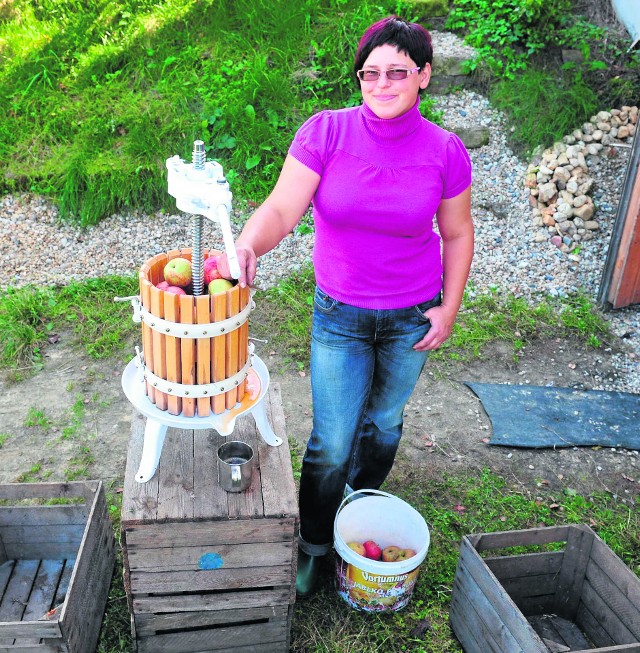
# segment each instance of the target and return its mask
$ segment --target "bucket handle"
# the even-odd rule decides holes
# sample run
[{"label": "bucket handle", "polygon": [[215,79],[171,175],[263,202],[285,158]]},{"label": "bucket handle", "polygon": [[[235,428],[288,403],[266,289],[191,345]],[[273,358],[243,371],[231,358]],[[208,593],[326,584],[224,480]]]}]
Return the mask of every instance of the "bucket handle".
[{"label": "bucket handle", "polygon": [[336,513],[336,521],[340,512],[344,506],[347,501],[353,497],[358,494],[372,494],[382,496],[393,499],[396,498],[394,495],[388,493],[380,490],[372,489],[363,489],[359,490],[356,490],[347,496],[343,498],[343,499]]}]

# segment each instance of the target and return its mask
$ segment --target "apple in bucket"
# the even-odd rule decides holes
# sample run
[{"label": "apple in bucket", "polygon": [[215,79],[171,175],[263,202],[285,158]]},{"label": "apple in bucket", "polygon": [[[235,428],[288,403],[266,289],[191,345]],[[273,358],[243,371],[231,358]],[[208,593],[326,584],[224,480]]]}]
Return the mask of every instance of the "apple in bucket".
[{"label": "apple in bucket", "polygon": [[356,553],[361,556],[365,557],[365,549],[362,543],[353,541],[355,542],[350,542],[346,545],[350,548]]},{"label": "apple in bucket", "polygon": [[178,286],[183,288],[189,285],[192,279],[192,269],[191,262],[185,258],[177,257],[168,262],[163,270],[164,280],[171,286]]}]

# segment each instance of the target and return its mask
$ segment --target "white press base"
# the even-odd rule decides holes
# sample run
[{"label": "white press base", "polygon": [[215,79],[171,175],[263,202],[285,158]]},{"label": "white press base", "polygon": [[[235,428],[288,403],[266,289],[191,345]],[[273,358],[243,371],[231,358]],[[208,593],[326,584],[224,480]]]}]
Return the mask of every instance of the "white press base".
[{"label": "white press base", "polygon": [[[143,483],[148,481],[155,475],[161,454],[166,433],[168,427],[187,429],[213,429],[223,436],[229,436],[233,432],[237,418],[249,413],[253,414],[258,432],[268,445],[275,446],[281,445],[283,440],[274,433],[268,421],[264,405],[264,401],[269,385],[269,372],[261,359],[253,354],[252,368],[260,380],[260,394],[255,403],[243,410],[230,409],[219,415],[213,414],[207,417],[175,415],[159,409],[149,399],[146,393],[144,378],[137,367],[135,358],[130,361],[122,374],[122,385],[125,395],[138,411],[148,418],[145,428],[142,454],[138,470],[135,476],[136,482]],[[229,412],[234,412],[230,419]]]}]

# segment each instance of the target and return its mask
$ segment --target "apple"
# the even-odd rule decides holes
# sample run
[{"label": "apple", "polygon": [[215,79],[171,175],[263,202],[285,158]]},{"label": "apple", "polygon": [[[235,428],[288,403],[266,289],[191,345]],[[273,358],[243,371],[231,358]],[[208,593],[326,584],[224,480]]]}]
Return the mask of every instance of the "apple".
[{"label": "apple", "polygon": [[368,540],[363,544],[365,551],[365,557],[374,560],[380,560],[382,555],[382,551],[378,544],[372,540]]},{"label": "apple", "polygon": [[392,562],[396,561],[401,550],[398,546],[390,545],[392,546],[385,547],[382,551],[382,560],[386,562]]},{"label": "apple", "polygon": [[350,548],[356,553],[361,556],[366,557],[365,547],[361,543],[357,542],[353,541],[355,542],[350,542],[346,545]]},{"label": "apple", "polygon": [[187,294],[184,289],[178,286],[169,286],[163,290],[166,291],[164,292],[180,295],[185,295]]},{"label": "apple", "polygon": [[156,285],[156,286],[158,289],[166,291],[169,286],[171,285],[166,281],[161,281],[161,282]]},{"label": "apple", "polygon": [[219,278],[211,281],[208,285],[208,291],[210,295],[212,295],[220,293],[225,292],[233,287],[233,283],[227,279]]},{"label": "apple", "polygon": [[398,555],[397,561],[408,559],[416,555],[416,551],[412,549],[407,548],[405,549],[401,549]]},{"label": "apple", "polygon": [[185,258],[177,257],[168,262],[164,268],[164,279],[172,286],[186,287],[191,283],[192,277],[192,269],[191,262]]},{"label": "apple", "polygon": [[204,261],[203,270],[203,274],[204,284],[208,286],[212,280],[222,278],[217,268],[217,264],[218,256],[211,256]]}]

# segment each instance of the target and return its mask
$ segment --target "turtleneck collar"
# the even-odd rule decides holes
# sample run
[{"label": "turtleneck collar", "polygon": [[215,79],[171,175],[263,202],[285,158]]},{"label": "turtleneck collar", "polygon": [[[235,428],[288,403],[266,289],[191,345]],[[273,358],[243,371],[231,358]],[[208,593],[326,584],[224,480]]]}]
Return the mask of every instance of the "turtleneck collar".
[{"label": "turtleneck collar", "polygon": [[413,107],[405,113],[392,119],[384,119],[379,117],[373,112],[369,106],[363,103],[360,108],[360,120],[367,132],[374,138],[380,142],[396,143],[404,138],[411,136],[420,125],[423,119],[419,110],[420,98],[418,97]]}]

